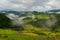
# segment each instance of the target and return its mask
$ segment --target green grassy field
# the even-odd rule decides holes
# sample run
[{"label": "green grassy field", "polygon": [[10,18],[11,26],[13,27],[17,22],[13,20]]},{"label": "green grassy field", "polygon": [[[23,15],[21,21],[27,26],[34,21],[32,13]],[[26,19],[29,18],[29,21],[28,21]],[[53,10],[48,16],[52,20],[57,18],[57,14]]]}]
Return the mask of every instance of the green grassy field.
[{"label": "green grassy field", "polygon": [[[41,32],[42,29],[37,29],[37,28],[35,28],[35,31],[41,30],[38,32],[38,33],[34,33],[34,32],[32,32],[31,29],[30,32],[28,30],[24,30],[22,32],[18,32],[13,30],[0,29],[0,40],[59,40],[60,39],[60,33],[52,33],[48,31],[44,31],[44,30]],[[39,33],[40,31],[41,33]],[[21,34],[22,33],[22,34]],[[39,34],[38,34],[39,33]]]},{"label": "green grassy field", "polygon": [[19,34],[15,31],[11,30],[8,30],[0,29],[0,40],[34,40],[35,38],[36,37],[28,36],[23,36]]}]

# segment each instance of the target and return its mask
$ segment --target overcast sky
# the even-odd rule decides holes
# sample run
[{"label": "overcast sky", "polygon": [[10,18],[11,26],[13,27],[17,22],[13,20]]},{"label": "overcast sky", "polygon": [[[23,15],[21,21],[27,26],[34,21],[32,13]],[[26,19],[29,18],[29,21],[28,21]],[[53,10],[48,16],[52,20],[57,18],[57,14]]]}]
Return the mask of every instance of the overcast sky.
[{"label": "overcast sky", "polygon": [[0,10],[9,9],[9,10],[22,11],[44,11],[54,9],[60,9],[60,0],[0,0]]}]

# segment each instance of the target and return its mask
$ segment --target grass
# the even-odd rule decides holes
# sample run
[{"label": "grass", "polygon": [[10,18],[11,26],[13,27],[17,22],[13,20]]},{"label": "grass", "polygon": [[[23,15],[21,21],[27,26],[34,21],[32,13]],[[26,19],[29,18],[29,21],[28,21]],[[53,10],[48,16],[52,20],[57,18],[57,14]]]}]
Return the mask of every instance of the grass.
[{"label": "grass", "polygon": [[[17,31],[4,29],[0,29],[0,40],[60,40],[60,33],[59,32],[55,33],[53,32],[47,31],[41,28],[38,28],[32,27],[32,29],[29,27],[30,28],[22,31],[21,30],[22,35],[19,33],[18,35]],[[31,30],[33,29],[33,31]],[[27,26],[27,28],[28,28],[28,27]]]},{"label": "grass", "polygon": [[[17,32],[12,30],[0,29],[0,40],[32,40],[36,39],[35,37],[31,36],[22,36],[18,34],[17,33]],[[27,33],[26,32],[26,34],[27,34]],[[32,36],[32,33],[31,34]],[[39,39],[37,39],[37,40],[38,40]]]},{"label": "grass", "polygon": [[39,19],[49,19],[51,17],[48,15],[37,15],[35,16]]}]

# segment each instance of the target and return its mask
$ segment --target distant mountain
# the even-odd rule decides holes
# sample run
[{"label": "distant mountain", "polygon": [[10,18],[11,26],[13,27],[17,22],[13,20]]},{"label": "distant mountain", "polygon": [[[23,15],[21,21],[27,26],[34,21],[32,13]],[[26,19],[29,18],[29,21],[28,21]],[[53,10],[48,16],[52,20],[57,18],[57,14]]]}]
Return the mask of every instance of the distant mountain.
[{"label": "distant mountain", "polygon": [[20,14],[22,14],[18,11],[8,10],[4,10],[0,11],[0,13],[11,14],[11,13],[19,15]]},{"label": "distant mountain", "polygon": [[60,9],[56,9],[54,10],[50,10],[46,12],[60,12]]},{"label": "distant mountain", "polygon": [[[12,12],[13,14],[22,15],[23,14],[23,15],[30,15],[30,14],[39,14],[40,12],[37,12],[37,11],[13,11],[13,10],[2,10],[2,11],[0,11],[0,13],[11,14]],[[43,13],[41,12],[41,13]]]},{"label": "distant mountain", "polygon": [[2,13],[7,13],[10,14],[8,13],[20,14],[24,14],[33,13],[33,11],[19,11],[7,10],[4,10],[0,11]]},{"label": "distant mountain", "polygon": [[17,11],[7,10],[4,10],[0,11],[0,12],[11,13],[20,13]]}]

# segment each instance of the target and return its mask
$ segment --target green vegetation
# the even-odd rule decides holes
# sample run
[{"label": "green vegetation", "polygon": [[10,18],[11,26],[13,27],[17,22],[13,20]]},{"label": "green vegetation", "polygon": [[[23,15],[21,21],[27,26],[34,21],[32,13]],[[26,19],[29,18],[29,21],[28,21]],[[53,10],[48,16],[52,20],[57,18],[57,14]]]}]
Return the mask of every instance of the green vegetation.
[{"label": "green vegetation", "polygon": [[18,35],[16,31],[11,30],[7,30],[3,29],[5,30],[1,29],[0,30],[0,40],[34,40],[34,37],[30,36],[21,36],[20,34]]},{"label": "green vegetation", "polygon": [[11,21],[7,16],[6,18],[5,14],[0,13],[0,28],[9,28],[10,26]]},{"label": "green vegetation", "polygon": [[[6,18],[5,14],[0,14],[0,40],[60,40],[60,14],[50,14],[46,13],[46,14],[42,12],[40,13],[41,12],[36,12],[34,11],[35,18],[33,19],[30,17],[26,17],[28,18],[23,19],[24,23],[24,28],[25,29],[21,30],[22,28],[21,27],[23,26],[19,26],[19,29],[17,29],[18,27],[17,26],[15,27],[16,26],[12,27],[11,22],[11,21],[7,16]],[[23,16],[27,16],[25,13]],[[42,13],[43,13],[43,14],[42,15]]]}]

